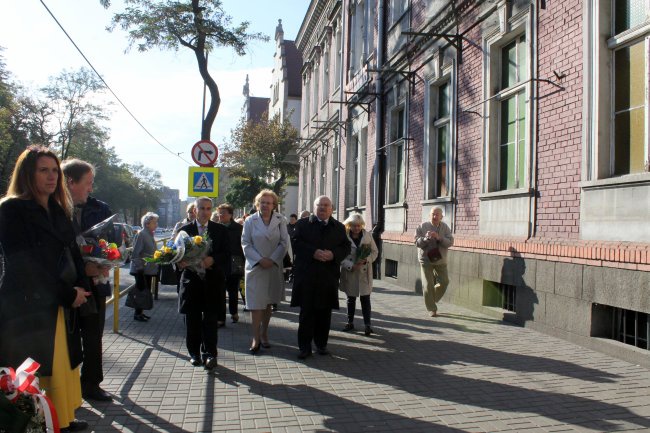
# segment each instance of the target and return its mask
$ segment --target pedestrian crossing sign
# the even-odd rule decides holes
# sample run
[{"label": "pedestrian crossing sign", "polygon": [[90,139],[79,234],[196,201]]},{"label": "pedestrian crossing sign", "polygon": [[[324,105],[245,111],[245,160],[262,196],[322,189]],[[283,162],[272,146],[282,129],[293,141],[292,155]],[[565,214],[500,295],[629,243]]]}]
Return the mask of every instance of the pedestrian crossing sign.
[{"label": "pedestrian crossing sign", "polygon": [[196,197],[205,196],[213,198],[218,197],[218,188],[219,168],[213,167],[189,167],[188,184],[188,196]]}]

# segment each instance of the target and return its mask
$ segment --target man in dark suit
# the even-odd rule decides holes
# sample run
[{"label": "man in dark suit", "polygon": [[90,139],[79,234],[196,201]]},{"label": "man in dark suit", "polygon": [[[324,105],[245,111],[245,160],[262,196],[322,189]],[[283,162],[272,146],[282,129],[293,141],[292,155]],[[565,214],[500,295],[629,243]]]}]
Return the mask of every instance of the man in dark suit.
[{"label": "man in dark suit", "polygon": [[[112,401],[111,395],[101,388],[100,384],[103,380],[102,353],[102,340],[105,321],[106,305],[106,298],[111,295],[112,289],[109,281],[99,282],[97,277],[109,271],[105,268],[90,262],[85,264],[86,274],[89,278],[91,291],[95,300],[98,313],[80,317],[80,322],[83,350],[83,361],[81,369],[81,381],[82,395],[85,400]],[[77,235],[110,217],[112,213],[107,204],[90,196],[93,191],[93,185],[95,174],[95,167],[88,162],[77,159],[71,159],[63,162],[62,167],[66,180],[66,184],[74,204],[73,225]],[[108,241],[121,243],[121,239],[114,239],[113,227],[111,225]]]},{"label": "man in dark suit", "polygon": [[312,339],[320,355],[330,354],[327,348],[332,309],[338,309],[338,289],[340,273],[340,263],[349,254],[351,247],[344,225],[332,218],[332,201],[326,196],[319,196],[314,203],[314,215],[298,220],[291,243],[295,246],[294,280],[291,305],[300,307],[298,338],[300,352],[298,357],[303,360],[312,354]]},{"label": "man in dark suit", "polygon": [[187,263],[181,260],[179,267],[183,269],[179,294],[179,313],[185,314],[186,332],[186,344],[190,357],[190,363],[194,366],[204,365],[209,371],[217,365],[218,318],[225,307],[225,279],[230,260],[228,231],[222,226],[209,220],[212,213],[212,200],[207,197],[200,197],[196,199],[196,220],[180,228],[191,236],[203,235],[207,232],[211,245],[209,253],[203,260],[202,264],[206,271],[204,278],[187,267]]}]

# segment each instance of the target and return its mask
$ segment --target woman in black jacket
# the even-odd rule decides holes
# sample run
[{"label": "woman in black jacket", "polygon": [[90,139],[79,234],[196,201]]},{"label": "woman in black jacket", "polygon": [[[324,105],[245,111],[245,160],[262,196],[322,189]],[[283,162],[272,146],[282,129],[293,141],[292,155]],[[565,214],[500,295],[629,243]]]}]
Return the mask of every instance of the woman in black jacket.
[{"label": "woman in black jacket", "polygon": [[0,240],[5,270],[0,287],[0,366],[18,367],[29,356],[42,365],[39,370],[41,387],[45,388],[55,407],[62,432],[84,430],[88,424],[74,419],[74,412],[81,404],[79,365],[81,361],[81,344],[78,322],[79,307],[87,302],[86,298],[90,295],[79,250],[76,244],[71,218],[71,201],[64,185],[59,160],[51,150],[39,146],[30,146],[18,157],[6,196],[0,202]]},{"label": "woman in black jacket", "polygon": [[[238,298],[240,282],[244,274],[244,263],[245,261],[241,241],[243,226],[233,220],[234,209],[231,204],[225,203],[217,206],[217,212],[219,216],[219,223],[227,226],[230,246],[231,262],[230,271],[226,278],[226,288],[228,295],[229,312],[233,323],[239,322],[238,307]],[[225,311],[219,322],[222,327],[225,323]]]}]

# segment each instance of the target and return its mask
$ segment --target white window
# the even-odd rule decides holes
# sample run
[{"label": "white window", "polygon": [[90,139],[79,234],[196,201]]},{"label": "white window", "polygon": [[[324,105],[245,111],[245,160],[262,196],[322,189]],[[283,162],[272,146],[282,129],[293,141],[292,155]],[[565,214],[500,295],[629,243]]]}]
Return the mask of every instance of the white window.
[{"label": "white window", "polygon": [[325,103],[329,98],[331,92],[330,85],[330,50],[331,49],[327,48],[323,56],[323,77],[322,94],[321,103]]},{"label": "white window", "polygon": [[333,50],[335,54],[335,68],[333,69],[334,73],[334,82],[335,88],[339,88],[341,83],[342,54],[341,28],[340,22],[337,22],[335,33],[335,46]]},{"label": "white window", "polygon": [[320,66],[318,62],[315,62],[314,65],[313,78],[314,82],[313,87],[313,98],[312,115],[316,115],[319,109],[320,93]]},{"label": "white window", "polygon": [[320,181],[319,188],[319,194],[323,195],[327,194],[325,189],[326,187],[327,173],[326,168],[327,156],[324,149],[323,150],[320,159],[320,165],[319,163],[320,168],[319,183]]},{"label": "white window", "polygon": [[612,1],[612,37],[608,42],[611,53],[612,82],[611,86],[612,102],[610,110],[611,140],[610,156],[612,160],[610,166],[613,176],[644,172],[648,159],[648,148],[646,118],[648,75],[647,70],[648,36],[647,32],[640,37],[632,38],[624,38],[625,33],[648,22],[648,2],[643,0]]},{"label": "white window", "polygon": [[390,8],[389,15],[390,25],[392,25],[398,21],[407,10],[409,1],[407,0],[390,0]]},{"label": "white window", "polygon": [[366,183],[367,147],[367,126],[351,138],[349,149],[349,162],[348,166],[350,171],[350,187],[348,190],[349,195],[348,199],[349,207],[363,207],[366,203]]},{"label": "white window", "polygon": [[338,147],[339,146],[335,145],[332,150],[332,154],[331,177],[331,197],[334,210],[336,210],[337,205],[338,201],[338,182],[339,170]]},{"label": "white window", "polygon": [[451,165],[451,107],[452,101],[450,80],[429,86],[429,104],[427,166],[426,179],[427,177],[426,199],[431,199],[449,196],[449,185]]},{"label": "white window", "polygon": [[310,119],[310,106],[311,102],[310,89],[310,81],[307,73],[303,78],[304,84],[303,94],[304,96],[304,100],[303,104],[304,110],[303,122],[304,126],[308,126]]},{"label": "white window", "polygon": [[488,145],[489,163],[487,177],[487,192],[525,188],[530,138],[527,119],[529,110],[528,47],[525,34],[505,37],[490,47],[490,89],[494,89],[489,105],[489,126]]},{"label": "white window", "polygon": [[391,111],[390,116],[390,143],[388,147],[388,204],[400,203],[404,201],[405,174],[406,122],[406,104],[403,102]]},{"label": "white window", "polygon": [[589,107],[586,113],[590,125],[587,136],[586,180],[595,180],[650,171],[648,133],[648,55],[650,48],[650,6],[648,0],[599,0],[590,5],[589,54],[586,61],[593,84],[586,89]]}]

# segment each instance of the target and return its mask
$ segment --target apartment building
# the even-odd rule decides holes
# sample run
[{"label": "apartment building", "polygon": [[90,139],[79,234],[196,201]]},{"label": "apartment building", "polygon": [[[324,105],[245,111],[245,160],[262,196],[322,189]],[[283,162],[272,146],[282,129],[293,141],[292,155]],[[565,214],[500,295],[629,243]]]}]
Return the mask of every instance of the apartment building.
[{"label": "apartment building", "polygon": [[304,56],[300,159],[300,201],[307,209],[314,197],[323,193],[334,197],[338,219],[360,210],[382,247],[381,277],[418,292],[422,285],[414,240],[414,231],[434,206],[441,206],[456,240],[449,254],[450,288],[443,299],[648,365],[650,310],[650,182],[648,105],[650,13],[648,3],[641,0],[438,0],[335,1],[312,0],[295,44]]}]

